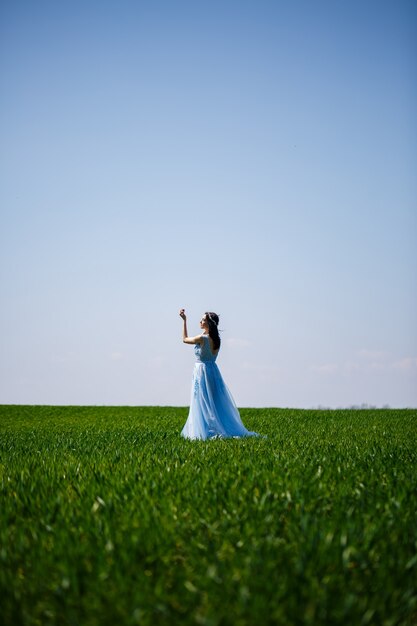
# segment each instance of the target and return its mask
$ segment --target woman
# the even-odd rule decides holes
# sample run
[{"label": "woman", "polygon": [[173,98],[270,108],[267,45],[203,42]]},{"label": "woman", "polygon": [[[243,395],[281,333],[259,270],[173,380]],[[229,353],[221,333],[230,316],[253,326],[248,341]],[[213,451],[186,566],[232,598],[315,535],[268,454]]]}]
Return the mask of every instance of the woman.
[{"label": "woman", "polygon": [[187,330],[187,320],[184,308],[178,313],[183,320],[183,342],[188,344],[195,345],[196,362],[194,368],[190,407],[187,421],[181,433],[183,437],[190,439],[206,439],[216,437],[231,437],[256,436],[257,433],[248,431],[243,424],[234,401],[225,383],[215,362],[220,348],[220,338],[218,330],[219,317],[216,313],[206,312],[199,323],[203,333],[194,337],[189,337]]}]

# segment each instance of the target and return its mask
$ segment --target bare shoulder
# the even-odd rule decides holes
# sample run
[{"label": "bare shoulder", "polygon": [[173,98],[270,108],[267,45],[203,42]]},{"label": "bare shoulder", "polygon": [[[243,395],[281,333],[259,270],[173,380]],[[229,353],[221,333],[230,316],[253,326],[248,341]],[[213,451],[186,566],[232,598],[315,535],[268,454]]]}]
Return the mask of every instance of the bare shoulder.
[{"label": "bare shoulder", "polygon": [[220,349],[220,347],[216,349],[214,347],[214,343],[212,338],[211,337],[206,335],[209,342],[210,347],[211,351],[214,355],[217,355]]}]

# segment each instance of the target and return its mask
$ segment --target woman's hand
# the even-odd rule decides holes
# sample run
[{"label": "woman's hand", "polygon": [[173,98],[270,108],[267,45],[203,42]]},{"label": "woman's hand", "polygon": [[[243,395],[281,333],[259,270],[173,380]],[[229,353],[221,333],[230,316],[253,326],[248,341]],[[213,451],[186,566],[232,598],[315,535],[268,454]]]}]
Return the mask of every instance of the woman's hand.
[{"label": "woman's hand", "polygon": [[185,309],[181,308],[179,313],[180,317],[185,321],[186,321],[186,318]]}]

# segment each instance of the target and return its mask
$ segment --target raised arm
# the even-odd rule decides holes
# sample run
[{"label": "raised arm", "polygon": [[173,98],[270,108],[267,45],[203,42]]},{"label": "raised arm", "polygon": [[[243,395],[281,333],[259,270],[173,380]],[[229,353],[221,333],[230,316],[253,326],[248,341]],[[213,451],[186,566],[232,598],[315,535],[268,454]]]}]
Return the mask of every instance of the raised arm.
[{"label": "raised arm", "polygon": [[183,321],[183,342],[187,344],[201,344],[202,340],[201,336],[189,337],[188,335],[186,314],[184,309],[180,309],[180,310],[179,314]]}]

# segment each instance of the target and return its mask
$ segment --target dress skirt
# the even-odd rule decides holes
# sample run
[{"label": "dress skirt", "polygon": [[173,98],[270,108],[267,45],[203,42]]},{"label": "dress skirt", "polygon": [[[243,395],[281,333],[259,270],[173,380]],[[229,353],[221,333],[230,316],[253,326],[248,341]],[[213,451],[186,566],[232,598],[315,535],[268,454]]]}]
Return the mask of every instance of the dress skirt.
[{"label": "dress skirt", "polygon": [[247,430],[243,424],[233,398],[222,377],[217,364],[213,361],[202,362],[198,360],[194,366],[190,405],[188,417],[181,434],[185,438],[203,440],[216,437],[237,437],[256,436],[259,434]]}]

